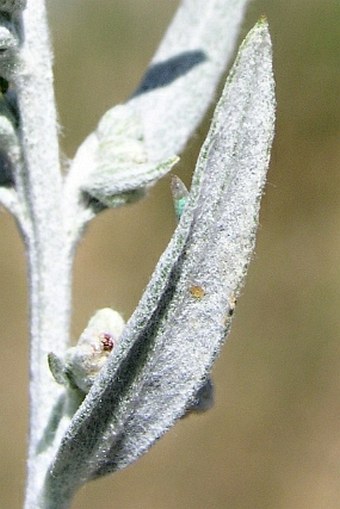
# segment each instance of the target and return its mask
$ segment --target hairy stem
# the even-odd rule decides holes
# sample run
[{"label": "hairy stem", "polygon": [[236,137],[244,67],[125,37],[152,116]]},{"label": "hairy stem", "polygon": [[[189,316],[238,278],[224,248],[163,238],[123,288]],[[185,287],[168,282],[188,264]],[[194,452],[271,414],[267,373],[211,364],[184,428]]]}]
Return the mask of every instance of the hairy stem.
[{"label": "hairy stem", "polygon": [[30,226],[25,233],[25,239],[29,266],[30,310],[30,334],[31,342],[30,365],[30,431],[26,509],[46,508],[37,501],[46,469],[51,457],[51,449],[46,436],[46,425],[51,417],[51,412],[60,396],[60,391],[48,371],[47,354],[52,350],[62,355],[68,343],[70,297],[70,262],[67,258],[66,238],[61,204],[62,188],[62,177],[60,172],[56,114],[53,87],[51,57],[44,0],[29,0],[21,18],[20,31],[21,43],[18,70],[14,78],[17,92],[18,105],[20,113],[20,129],[23,163],[16,175],[16,186],[18,197],[27,216],[27,220]]}]

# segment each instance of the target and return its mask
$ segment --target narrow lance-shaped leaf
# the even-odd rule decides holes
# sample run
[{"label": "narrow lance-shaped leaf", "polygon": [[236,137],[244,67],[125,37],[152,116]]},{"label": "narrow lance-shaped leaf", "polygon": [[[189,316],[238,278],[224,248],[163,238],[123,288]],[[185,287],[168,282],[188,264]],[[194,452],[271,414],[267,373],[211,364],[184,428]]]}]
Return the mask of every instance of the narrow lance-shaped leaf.
[{"label": "narrow lance-shaped leaf", "polygon": [[98,377],[88,395],[76,414],[62,442],[47,479],[46,490],[55,497],[67,497],[78,485],[87,480],[127,466],[147,450],[188,408],[209,374],[214,360],[229,330],[236,299],[244,279],[254,246],[261,194],[265,180],[274,128],[274,113],[275,105],[271,58],[271,44],[266,22],[262,20],[252,30],[243,44],[216,110],[210,131],[201,151],[188,200],[173,238],[160,260],[149,284],[135,312],[128,323],[115,351]]},{"label": "narrow lance-shaped leaf", "polygon": [[[72,163],[66,181],[66,203],[72,201],[79,191],[86,192],[106,206],[118,206],[139,198],[144,193],[144,189],[155,182],[171,169],[175,155],[179,154],[200,122],[212,99],[221,75],[231,57],[247,0],[183,0],[140,86],[133,97],[127,104],[116,107],[106,113],[100,122],[97,130],[86,138],[79,148]],[[138,145],[139,157],[143,151],[142,161],[134,161],[126,151],[127,158],[120,163],[117,159],[117,139],[114,134],[117,122],[117,113],[124,116],[128,121],[127,131],[135,131],[132,139],[129,133],[123,143],[125,147],[132,142]],[[124,191],[117,190],[123,171],[125,184]],[[93,216],[85,214],[84,221],[88,221]],[[119,158],[123,151],[118,147]],[[123,130],[121,138],[120,145],[124,137]]]}]

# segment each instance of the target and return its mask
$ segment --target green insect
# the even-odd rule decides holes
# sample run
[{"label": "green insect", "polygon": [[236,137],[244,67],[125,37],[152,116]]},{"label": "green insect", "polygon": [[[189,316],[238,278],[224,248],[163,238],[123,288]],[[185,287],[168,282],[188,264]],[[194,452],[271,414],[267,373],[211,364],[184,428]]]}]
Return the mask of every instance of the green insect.
[{"label": "green insect", "polygon": [[176,215],[178,222],[182,214],[188,198],[189,193],[185,185],[179,177],[173,174],[171,182],[171,189],[173,198],[173,202]]}]

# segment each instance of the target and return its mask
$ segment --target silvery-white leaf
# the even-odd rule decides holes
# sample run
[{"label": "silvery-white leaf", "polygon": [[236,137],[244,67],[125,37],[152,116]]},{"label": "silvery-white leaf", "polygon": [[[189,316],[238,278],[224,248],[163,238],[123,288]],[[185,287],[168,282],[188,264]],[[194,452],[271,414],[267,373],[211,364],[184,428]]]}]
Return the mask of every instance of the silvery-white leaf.
[{"label": "silvery-white leaf", "polygon": [[[81,190],[107,207],[117,207],[135,200],[142,196],[147,188],[167,173],[179,159],[175,156],[163,161],[150,160],[147,154],[141,121],[139,117],[129,105],[119,105],[105,113],[96,130],[91,136],[89,142],[93,146],[92,159],[88,160],[88,154],[81,148],[77,154],[74,168],[78,168],[81,173]],[[84,155],[85,161],[81,162]]]},{"label": "silvery-white leaf", "polygon": [[244,279],[254,246],[261,194],[264,186],[274,128],[274,116],[275,104],[271,57],[271,44],[266,22],[262,20],[252,30],[243,44],[216,110],[210,131],[202,148],[187,203],[174,236],[162,256],[141,301],[126,327],[115,352],[101,372],[83,403],[75,415],[69,429],[63,439],[47,480],[46,489],[55,497],[66,497],[84,481],[127,466],[147,450],[186,410],[195,400],[197,393],[209,375],[213,362],[229,330],[236,299]]},{"label": "silvery-white leaf", "polygon": [[[137,129],[143,137],[143,147],[136,145],[130,149],[141,150],[149,166],[145,168],[148,186],[162,177],[172,166],[173,156],[181,151],[200,122],[212,99],[219,80],[232,54],[247,0],[183,0],[172,23],[145,76],[138,90],[125,107],[126,112],[134,112]],[[70,195],[79,188],[87,190],[107,206],[117,206],[133,200],[143,194],[142,188],[132,189],[133,186],[120,197],[114,191],[112,199],[106,199],[107,194],[94,195],[94,189],[104,185],[109,191],[111,171],[116,171],[111,155],[112,146],[110,130],[114,124],[110,117],[116,115],[115,108],[105,114],[97,131],[88,136],[80,146],[71,165],[66,182],[66,195]],[[120,167],[120,179],[125,169],[125,182],[131,181],[136,183],[135,166]],[[108,128],[102,134],[100,126],[106,118]],[[119,175],[113,176],[112,189],[117,185]],[[136,173],[143,173],[143,168],[139,166]],[[153,176],[151,180],[149,171]]]},{"label": "silvery-white leaf", "polygon": [[48,354],[48,361],[50,370],[56,382],[67,387],[80,391],[85,395],[89,390],[101,369],[114,349],[124,328],[125,322],[118,312],[110,308],[104,308],[97,311],[91,318],[87,326],[80,336],[76,345],[68,349],[63,359],[60,358],[52,352]]},{"label": "silvery-white leaf", "polygon": [[76,346],[68,349],[65,356],[66,371],[69,378],[75,386],[85,394],[89,391],[98,374],[116,346],[125,324],[123,319],[119,313],[109,308],[105,308],[97,311],[90,320],[87,326],[81,335]]}]

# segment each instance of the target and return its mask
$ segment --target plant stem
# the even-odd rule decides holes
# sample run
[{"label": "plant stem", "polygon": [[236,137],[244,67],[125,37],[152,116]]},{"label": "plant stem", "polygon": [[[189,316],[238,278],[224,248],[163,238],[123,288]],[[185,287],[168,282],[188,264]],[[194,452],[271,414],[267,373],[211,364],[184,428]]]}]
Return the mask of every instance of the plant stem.
[{"label": "plant stem", "polygon": [[25,509],[34,509],[47,507],[44,503],[38,502],[47,466],[51,459],[51,448],[46,440],[46,429],[52,412],[61,392],[49,372],[47,361],[47,355],[51,350],[62,356],[68,343],[69,317],[71,290],[71,263],[68,257],[67,241],[62,210],[62,176],[60,170],[57,125],[53,87],[52,65],[44,0],[29,0],[27,7],[23,13],[20,27],[22,43],[20,52],[19,69],[14,79],[16,87],[20,119],[20,130],[23,159],[22,169],[16,173],[16,186],[20,203],[25,211],[30,227],[25,233],[25,238],[29,267],[30,311],[30,421],[28,477]]}]

